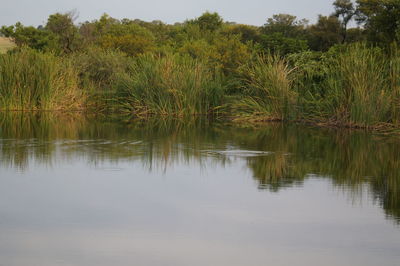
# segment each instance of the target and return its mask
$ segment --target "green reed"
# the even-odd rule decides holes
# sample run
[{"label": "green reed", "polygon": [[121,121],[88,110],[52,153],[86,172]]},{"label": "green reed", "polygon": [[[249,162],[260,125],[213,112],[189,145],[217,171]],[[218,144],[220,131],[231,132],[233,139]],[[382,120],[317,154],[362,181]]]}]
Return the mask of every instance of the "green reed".
[{"label": "green reed", "polygon": [[363,44],[357,44],[349,47],[343,52],[338,54],[330,63],[326,69],[326,73],[327,77],[324,84],[326,94],[322,104],[326,114],[337,123],[355,126],[369,127],[376,126],[380,123],[385,123],[390,122],[391,117],[390,113],[392,97],[392,89],[388,81],[389,79],[388,66],[389,61],[383,52],[378,48],[370,48]]},{"label": "green reed", "polygon": [[151,55],[143,55],[136,59],[129,67],[127,73],[120,75],[117,85],[117,92],[120,97],[118,101],[123,110],[139,115],[157,114],[164,115],[174,115],[181,116],[187,114],[208,114],[213,112],[216,107],[220,105],[224,89],[216,74],[211,69],[201,62],[186,56],[168,54],[162,57]]},{"label": "green reed", "polygon": [[242,98],[234,104],[233,109],[240,113],[250,114],[250,115],[263,117],[269,120],[286,120],[292,118],[294,113],[297,94],[292,89],[292,79],[291,75],[292,69],[290,69],[286,61],[278,56],[269,54],[258,57],[251,63],[241,69],[241,78],[243,82],[243,89],[248,96]]},{"label": "green reed", "polygon": [[392,121],[391,121],[394,125],[399,126],[400,124],[400,51],[398,47],[394,44],[391,48],[390,54],[389,67],[389,79],[391,91],[391,109]]},{"label": "green reed", "polygon": [[19,50],[21,51],[5,54],[0,56],[0,110],[59,110],[66,109],[70,110],[79,108],[83,101],[83,96],[78,87],[78,75],[69,59],[57,57],[51,54],[45,54],[28,49]]}]

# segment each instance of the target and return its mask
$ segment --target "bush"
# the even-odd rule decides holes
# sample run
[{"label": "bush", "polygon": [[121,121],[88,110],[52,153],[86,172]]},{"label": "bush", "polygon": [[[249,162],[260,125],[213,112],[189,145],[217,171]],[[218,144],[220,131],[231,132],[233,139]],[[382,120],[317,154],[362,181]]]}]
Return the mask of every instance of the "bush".
[{"label": "bush", "polygon": [[131,56],[136,56],[148,52],[155,50],[155,38],[151,32],[145,28],[140,26],[136,24],[113,24],[108,29],[100,39],[99,42],[100,46],[106,49],[115,49],[125,53]]},{"label": "bush", "polygon": [[123,53],[111,50],[107,50],[97,47],[89,47],[86,51],[74,54],[72,57],[74,63],[78,70],[83,87],[96,90],[97,91],[112,91],[117,75],[125,72],[128,66],[129,58]]}]

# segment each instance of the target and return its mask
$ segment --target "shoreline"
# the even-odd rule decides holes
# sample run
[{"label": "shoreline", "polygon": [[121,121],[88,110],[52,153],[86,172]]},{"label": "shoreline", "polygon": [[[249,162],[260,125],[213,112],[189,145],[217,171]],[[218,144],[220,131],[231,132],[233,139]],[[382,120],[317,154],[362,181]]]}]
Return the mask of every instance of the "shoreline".
[{"label": "shoreline", "polygon": [[319,128],[342,130],[348,130],[363,131],[387,135],[395,135],[400,134],[400,126],[388,123],[383,123],[370,126],[366,126],[348,123],[340,123],[336,121],[317,119],[319,120],[302,119],[286,120],[278,118],[267,118],[269,117],[260,118],[250,116],[246,117],[240,116],[231,116],[211,114],[196,114],[184,115],[162,114],[148,114],[144,116],[138,116],[134,114],[130,114],[119,112],[103,112],[89,111],[85,109],[80,109],[78,110],[0,110],[0,113],[14,113],[33,114],[42,113],[58,115],[72,115],[80,114],[78,115],[97,116],[115,118],[129,118],[128,121],[144,121],[156,118],[164,119],[183,120],[190,118],[196,118],[214,120],[228,122],[234,125],[259,126],[276,123],[285,124],[293,124]]}]

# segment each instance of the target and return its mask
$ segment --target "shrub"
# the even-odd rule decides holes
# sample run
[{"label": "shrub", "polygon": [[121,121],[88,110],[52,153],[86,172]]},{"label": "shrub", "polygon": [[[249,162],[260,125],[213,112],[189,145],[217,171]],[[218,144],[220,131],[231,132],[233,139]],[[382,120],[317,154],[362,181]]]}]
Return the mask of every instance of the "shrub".
[{"label": "shrub", "polygon": [[106,50],[99,47],[90,47],[82,52],[72,55],[73,61],[79,72],[82,85],[86,88],[95,88],[96,91],[111,91],[114,85],[117,74],[125,72],[128,66],[129,58],[123,53],[112,50]]}]

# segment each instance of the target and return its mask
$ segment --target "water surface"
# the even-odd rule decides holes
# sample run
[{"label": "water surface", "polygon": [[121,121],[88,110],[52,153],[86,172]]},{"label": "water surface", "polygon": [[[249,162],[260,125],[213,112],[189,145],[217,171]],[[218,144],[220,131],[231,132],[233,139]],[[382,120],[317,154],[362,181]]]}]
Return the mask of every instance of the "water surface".
[{"label": "water surface", "polygon": [[0,119],[0,265],[9,266],[18,265],[97,265],[161,265],[165,266],[198,265],[400,265],[400,138],[339,130],[316,129],[293,125],[273,124],[255,128],[234,126],[221,122],[201,120],[183,121],[156,119],[144,122],[73,115],[37,114],[3,114]]}]

